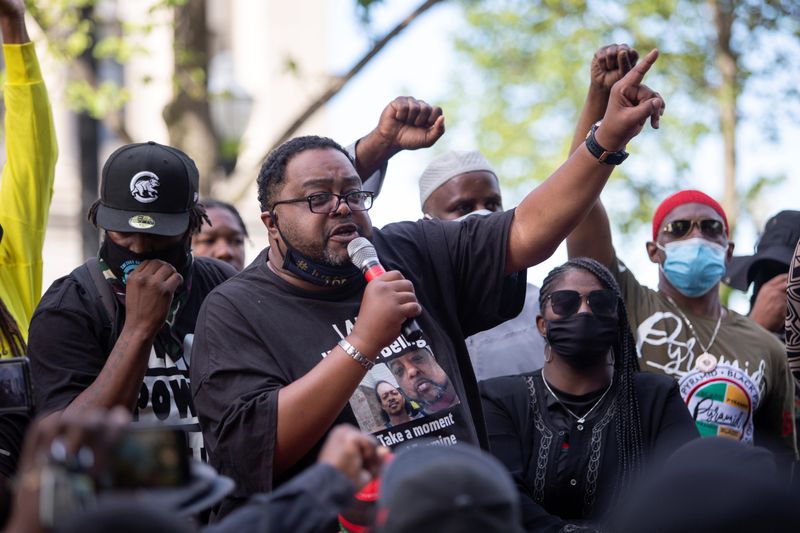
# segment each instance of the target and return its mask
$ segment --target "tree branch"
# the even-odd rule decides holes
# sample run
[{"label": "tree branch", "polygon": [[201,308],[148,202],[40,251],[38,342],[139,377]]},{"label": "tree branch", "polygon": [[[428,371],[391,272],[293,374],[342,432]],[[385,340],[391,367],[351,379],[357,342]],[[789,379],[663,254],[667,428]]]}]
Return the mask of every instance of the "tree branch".
[{"label": "tree branch", "polygon": [[[381,38],[343,75],[335,77],[317,98],[308,105],[277,138],[270,148],[264,154],[262,161],[266,158],[271,151],[293,137],[298,130],[320,109],[330,100],[340,92],[346,84],[360,72],[375,56],[379,54],[388,43],[410,25],[415,19],[443,0],[426,0],[409,14],[392,29]],[[228,197],[228,201],[235,204],[241,201],[249,191],[251,182],[249,179],[240,189]]]}]

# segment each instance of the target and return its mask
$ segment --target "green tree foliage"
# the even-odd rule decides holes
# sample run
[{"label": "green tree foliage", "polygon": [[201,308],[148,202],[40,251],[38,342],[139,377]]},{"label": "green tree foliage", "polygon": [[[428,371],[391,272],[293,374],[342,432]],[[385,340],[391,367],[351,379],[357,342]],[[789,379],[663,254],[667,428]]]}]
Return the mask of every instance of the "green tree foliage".
[{"label": "green tree foliage", "polygon": [[[457,123],[467,123],[480,150],[499,168],[505,189],[530,188],[530,182],[543,180],[566,158],[569,142],[589,81],[589,64],[596,49],[605,44],[625,41],[644,53],[657,46],[662,55],[646,82],[664,95],[668,106],[659,134],[646,132],[629,147],[634,156],[613,174],[629,195],[625,205],[608,206],[624,232],[651,215],[654,200],[662,196],[665,189],[694,183],[687,171],[700,141],[710,135],[720,135],[722,106],[732,104],[736,117],[741,115],[742,94],[761,102],[764,111],[757,117],[745,117],[765,126],[775,124],[776,115],[797,114],[798,93],[800,17],[797,0],[706,0],[620,0],[492,0],[480,2],[463,1],[467,29],[456,38],[458,75],[448,110]],[[727,46],[734,64],[733,86],[726,86],[719,57]],[[775,141],[776,128],[762,128],[764,142]],[[725,16],[719,21],[714,19],[715,8]],[[760,178],[755,185],[760,191],[766,182]],[[740,196],[748,200],[752,195],[743,189]]]},{"label": "green tree foliage", "polygon": [[[154,24],[134,24],[114,18],[112,4],[98,0],[26,0],[26,8],[47,36],[48,52],[71,67],[71,80],[67,89],[67,103],[76,112],[85,111],[95,118],[102,119],[119,110],[128,99],[127,90],[114,80],[99,81],[86,65],[79,59],[88,49],[96,60],[109,60],[123,65],[137,54],[146,53],[138,44],[142,37],[153,30]],[[187,0],[160,0],[151,7],[151,14],[185,4]]]}]

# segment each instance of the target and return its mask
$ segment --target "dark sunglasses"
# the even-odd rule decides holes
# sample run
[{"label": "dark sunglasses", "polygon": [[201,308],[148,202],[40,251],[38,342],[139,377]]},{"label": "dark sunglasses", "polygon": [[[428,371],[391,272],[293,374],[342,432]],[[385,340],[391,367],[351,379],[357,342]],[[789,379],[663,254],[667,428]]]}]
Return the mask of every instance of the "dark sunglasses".
[{"label": "dark sunglasses", "polygon": [[663,231],[675,237],[680,238],[685,236],[691,232],[693,226],[697,226],[706,237],[713,238],[720,237],[724,231],[724,225],[722,221],[711,219],[704,219],[702,220],[674,220],[664,226]]},{"label": "dark sunglasses", "polygon": [[602,289],[589,292],[587,295],[583,296],[578,292],[573,290],[560,290],[552,292],[546,298],[550,303],[554,313],[562,317],[568,317],[573,315],[580,309],[582,300],[585,299],[590,308],[595,315],[602,316],[612,317],[617,315],[618,298],[615,292],[609,289]]}]

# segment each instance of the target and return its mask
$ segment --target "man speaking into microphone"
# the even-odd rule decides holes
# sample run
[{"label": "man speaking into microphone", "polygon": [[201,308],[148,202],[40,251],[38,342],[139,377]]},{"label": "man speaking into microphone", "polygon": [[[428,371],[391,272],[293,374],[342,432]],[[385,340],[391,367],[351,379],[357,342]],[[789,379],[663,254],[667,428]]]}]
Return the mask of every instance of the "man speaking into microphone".
[{"label": "man speaking into microphone", "polygon": [[[358,167],[370,165],[362,160],[354,162],[338,144],[321,136],[292,139],[269,154],[258,176],[259,201],[270,244],[243,272],[208,295],[198,319],[191,368],[193,394],[211,464],[237,482],[235,497],[219,514],[224,514],[249,494],[268,490],[312,463],[327,432],[337,423],[348,422],[374,434],[388,447],[424,439],[443,445],[465,442],[487,446],[479,393],[463,338],[515,316],[522,307],[525,291],[525,269],[547,258],[594,204],[613,168],[603,156],[621,152],[649,117],[656,128],[664,100],[640,82],[657,55],[654,51],[614,86],[603,123],[592,131],[592,146],[579,149],[549,179],[526,196],[517,209],[457,222],[434,220],[403,222],[373,230],[368,213],[374,195],[361,189]],[[430,146],[445,132],[442,110],[410,98],[398,98],[387,107],[377,128],[356,146],[383,157],[401,149]],[[373,387],[378,380],[415,390],[405,394],[425,416],[386,430]],[[360,269],[351,262],[346,246],[358,236],[371,240],[386,272],[367,283]],[[402,325],[413,317],[423,333],[415,342],[402,334]]]}]

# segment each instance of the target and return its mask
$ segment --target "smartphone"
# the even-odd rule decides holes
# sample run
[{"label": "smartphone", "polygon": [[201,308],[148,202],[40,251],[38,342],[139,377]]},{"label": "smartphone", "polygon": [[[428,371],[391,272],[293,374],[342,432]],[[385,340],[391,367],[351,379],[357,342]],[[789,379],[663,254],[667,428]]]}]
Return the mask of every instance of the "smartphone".
[{"label": "smartphone", "polygon": [[107,490],[180,487],[188,484],[190,477],[189,452],[186,433],[179,429],[160,427],[134,427],[127,429],[111,453],[106,471],[100,486]]},{"label": "smartphone", "polygon": [[16,358],[0,359],[0,413],[32,413],[34,408],[28,357],[18,357]]}]

